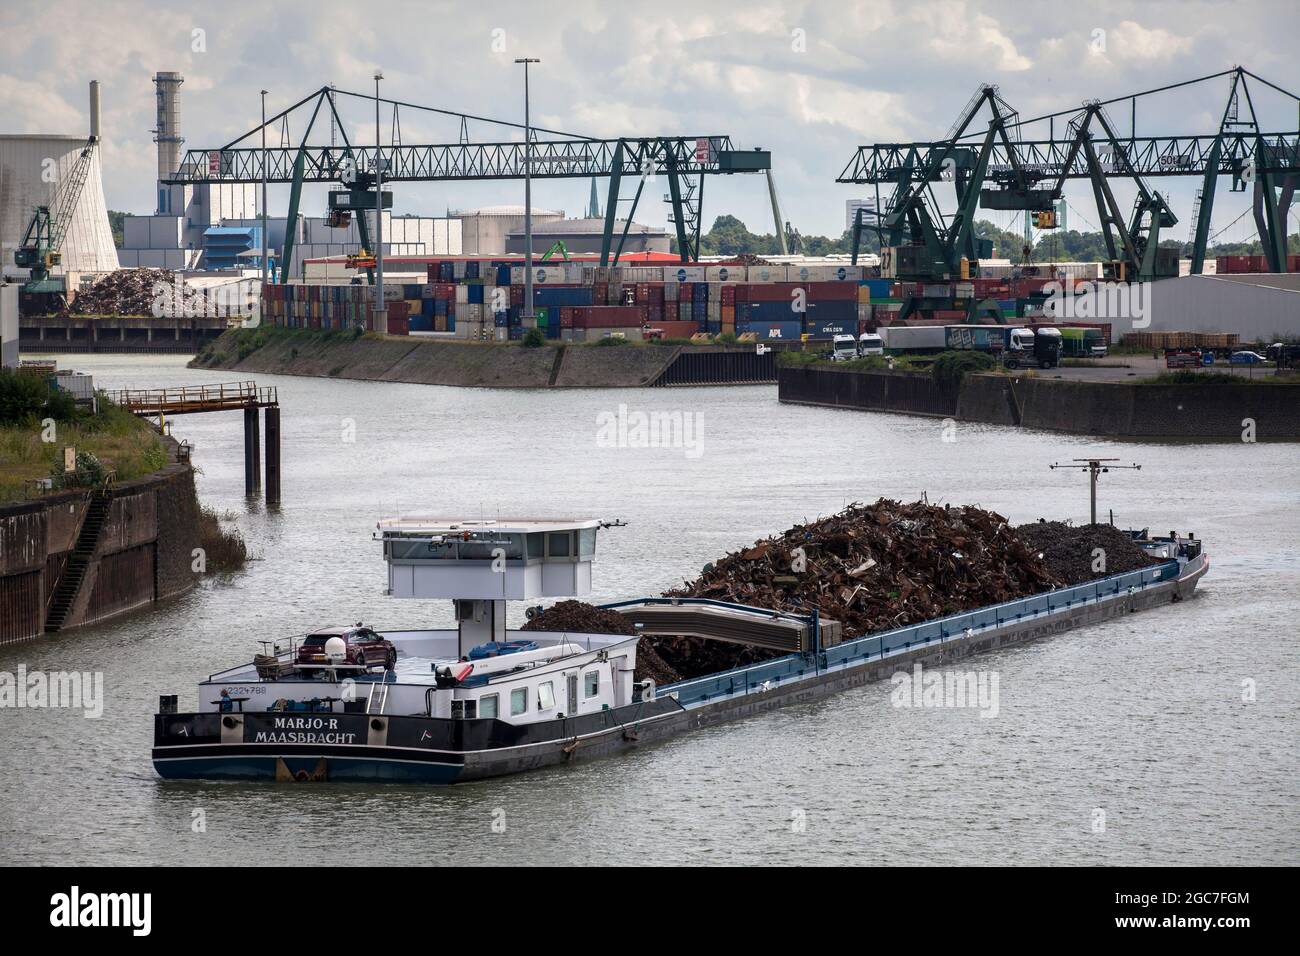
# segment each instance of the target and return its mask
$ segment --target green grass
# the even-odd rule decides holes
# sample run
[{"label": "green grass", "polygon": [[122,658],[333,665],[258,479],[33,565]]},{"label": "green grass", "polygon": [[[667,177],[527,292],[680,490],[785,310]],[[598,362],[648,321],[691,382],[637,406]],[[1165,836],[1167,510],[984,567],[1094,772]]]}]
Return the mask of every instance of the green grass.
[{"label": "green grass", "polygon": [[148,423],[108,402],[101,395],[99,415],[82,415],[70,422],[55,422],[51,443],[43,440],[49,433],[38,418],[0,426],[0,502],[23,500],[35,494],[29,481],[63,474],[63,447],[75,446],[80,466],[85,461],[82,456],[89,454],[106,470],[114,471],[118,481],[127,481],[156,472],[168,464],[168,455],[162,440]]}]

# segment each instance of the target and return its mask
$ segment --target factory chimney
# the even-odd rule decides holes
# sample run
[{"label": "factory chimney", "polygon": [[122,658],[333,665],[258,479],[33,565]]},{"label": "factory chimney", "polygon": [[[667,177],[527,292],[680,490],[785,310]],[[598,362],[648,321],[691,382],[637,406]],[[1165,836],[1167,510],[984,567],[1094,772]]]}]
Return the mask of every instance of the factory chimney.
[{"label": "factory chimney", "polygon": [[154,78],[156,89],[157,111],[155,134],[158,164],[158,215],[176,215],[176,211],[170,208],[173,191],[162,182],[178,170],[181,159],[181,145],[184,141],[180,134],[179,111],[179,87],[185,80],[179,72],[158,72]]},{"label": "factory chimney", "polygon": [[100,93],[100,83],[96,80],[91,80],[89,86],[90,138],[92,142],[98,143],[101,137],[101,116]]}]

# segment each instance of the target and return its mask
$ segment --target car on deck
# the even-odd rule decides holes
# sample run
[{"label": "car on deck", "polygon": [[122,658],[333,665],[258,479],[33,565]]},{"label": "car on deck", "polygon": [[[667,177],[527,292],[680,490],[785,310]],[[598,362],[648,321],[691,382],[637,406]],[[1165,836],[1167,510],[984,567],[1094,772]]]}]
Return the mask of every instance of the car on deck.
[{"label": "car on deck", "polygon": [[395,666],[397,655],[395,646],[371,628],[359,624],[352,626],[336,626],[317,629],[305,637],[298,648],[296,660],[297,664],[330,664],[326,651],[326,643],[333,638],[340,638],[345,644],[345,664],[369,667],[383,666],[390,670]]}]

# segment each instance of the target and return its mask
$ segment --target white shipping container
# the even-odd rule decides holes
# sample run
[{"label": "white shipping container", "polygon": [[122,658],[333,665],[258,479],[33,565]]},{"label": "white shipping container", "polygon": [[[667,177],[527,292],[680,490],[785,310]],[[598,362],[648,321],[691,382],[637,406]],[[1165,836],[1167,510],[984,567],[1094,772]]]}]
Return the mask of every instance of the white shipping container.
[{"label": "white shipping container", "polygon": [[787,265],[757,265],[748,267],[748,282],[757,284],[786,282]]},{"label": "white shipping container", "polygon": [[666,266],[662,268],[662,281],[689,282],[699,282],[706,281],[706,268],[702,266],[682,266]]},{"label": "white shipping container", "polygon": [[469,302],[468,294],[469,290],[469,287],[465,285],[455,285],[455,301],[457,305],[466,304]]},{"label": "white shipping container", "polygon": [[861,266],[843,265],[791,265],[787,267],[787,281],[795,282],[859,281],[863,276],[863,270]]},{"label": "white shipping container", "polygon": [[727,265],[725,266],[709,266],[705,268],[705,279],[710,282],[747,282],[747,272],[746,267],[737,265]]}]

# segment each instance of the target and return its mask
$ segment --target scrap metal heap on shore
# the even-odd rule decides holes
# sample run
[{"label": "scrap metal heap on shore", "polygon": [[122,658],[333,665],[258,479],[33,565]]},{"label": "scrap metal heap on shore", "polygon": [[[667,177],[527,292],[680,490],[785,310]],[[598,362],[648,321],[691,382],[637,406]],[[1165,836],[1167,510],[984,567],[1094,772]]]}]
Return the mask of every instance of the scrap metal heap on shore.
[{"label": "scrap metal heap on shore", "polygon": [[177,275],[168,269],[133,268],[117,270],[105,275],[89,287],[78,292],[61,315],[153,316],[156,298],[155,288],[159,283],[170,289],[178,283]]},{"label": "scrap metal heap on shore", "polygon": [[[871,505],[854,504],[837,514],[797,526],[706,565],[698,579],[665,593],[669,597],[706,598],[805,614],[817,609],[822,617],[842,623],[845,639],[919,623],[1146,566],[1153,561],[1127,534],[1107,525],[1076,526],[1044,521],[1013,528],[1003,516],[972,506],[959,507],[882,499]],[[781,656],[782,651],[691,636],[653,637],[643,637],[638,648],[637,679],[650,678],[661,684],[705,675]],[[533,617],[525,629],[634,634],[632,626],[619,613],[567,600]],[[1104,564],[1098,572],[1097,548],[1104,552]]]}]

